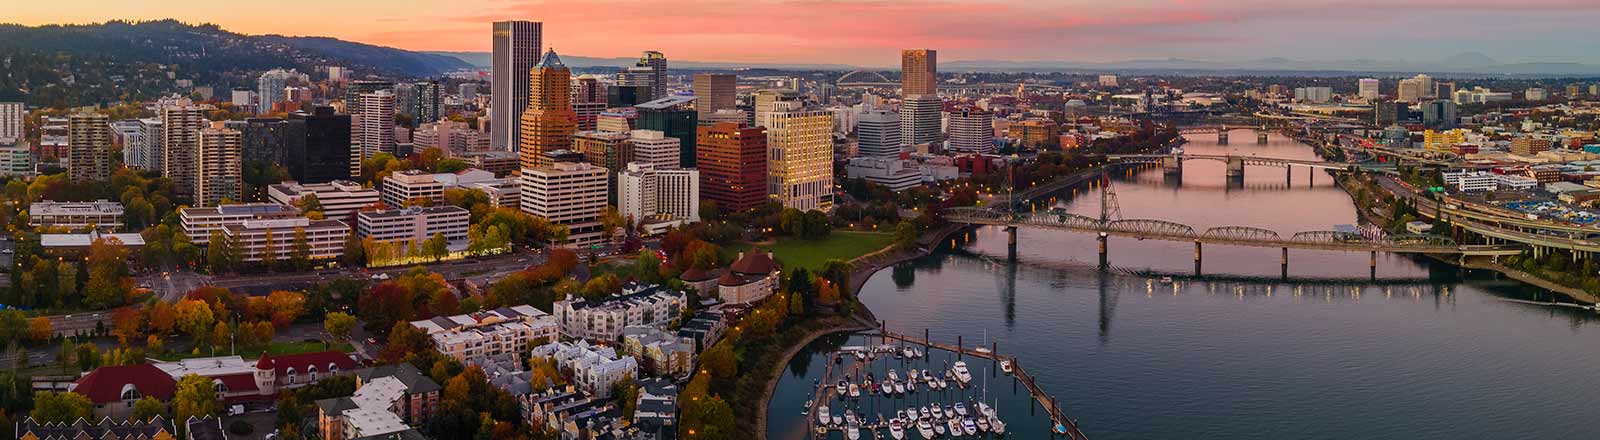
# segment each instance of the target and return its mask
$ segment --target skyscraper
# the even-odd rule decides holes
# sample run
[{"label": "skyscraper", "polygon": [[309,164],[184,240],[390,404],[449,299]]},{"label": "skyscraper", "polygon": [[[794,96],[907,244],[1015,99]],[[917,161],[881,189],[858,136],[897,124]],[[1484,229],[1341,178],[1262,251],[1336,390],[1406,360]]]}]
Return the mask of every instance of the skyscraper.
[{"label": "skyscraper", "polygon": [[198,133],[204,126],[201,109],[185,99],[171,106],[160,109],[164,153],[162,159],[162,175],[172,180],[174,191],[179,198],[192,200],[195,175],[193,165],[200,147]]},{"label": "skyscraper", "polygon": [[995,152],[993,121],[993,114],[988,111],[974,107],[965,107],[957,111],[952,112],[949,117],[950,149],[955,152],[988,154]]},{"label": "skyscraper", "polygon": [[754,95],[754,123],[758,126],[768,126],[767,118],[771,113],[775,112],[778,106],[788,102],[798,102],[800,98],[796,91],[784,89],[765,89],[757,91]]},{"label": "skyscraper", "polygon": [[69,127],[68,144],[69,152],[68,173],[72,181],[78,182],[103,180],[109,177],[109,167],[111,143],[111,133],[108,115],[89,112],[80,112],[69,115]]},{"label": "skyscraper", "polygon": [[574,103],[604,103],[608,100],[604,84],[600,83],[600,78],[592,74],[585,74],[573,79],[572,82],[572,91]]},{"label": "skyscraper", "polygon": [[[165,153],[163,124],[161,118],[146,118],[138,120],[139,130],[138,143],[130,147],[141,150],[135,155],[142,158],[142,162],[134,165],[152,171],[161,172],[163,168],[163,161]],[[131,148],[125,144],[124,148]]]},{"label": "skyscraper", "polygon": [[522,211],[534,216],[547,219],[552,223],[566,226],[569,232],[568,243],[574,245],[585,245],[600,241],[604,232],[599,218],[607,203],[608,173],[606,169],[583,163],[552,162],[548,165],[526,168],[521,171],[519,205]]},{"label": "skyscraper", "polygon": [[943,110],[943,101],[936,95],[909,95],[902,100],[900,111],[900,118],[901,124],[900,131],[904,145],[934,144],[940,141],[941,114]]},{"label": "skyscraper", "polygon": [[730,74],[698,73],[693,76],[693,94],[697,97],[696,108],[699,120],[704,120],[719,110],[736,108],[736,75]]},{"label": "skyscraper", "polygon": [[937,95],[937,51],[930,49],[902,50],[902,96],[921,95]]},{"label": "skyscraper", "polygon": [[653,51],[644,51],[635,65],[618,73],[617,80],[619,86],[640,87],[648,87],[650,91],[648,99],[641,99],[645,101],[659,99],[667,95],[666,82],[667,60],[661,52]]},{"label": "skyscraper", "polygon": [[347,114],[336,114],[331,106],[317,106],[310,112],[303,111],[289,114],[287,136],[290,140],[287,144],[283,162],[293,180],[305,184],[329,182],[335,180],[346,180],[350,178],[350,149],[351,116]]},{"label": "skyscraper", "polygon": [[14,141],[22,139],[24,131],[25,105],[21,102],[0,102],[0,139],[9,139]]},{"label": "skyscraper", "polygon": [[542,23],[529,21],[505,21],[493,23],[492,44],[493,48],[492,61],[491,143],[494,148],[515,152],[519,151],[520,120],[529,103],[529,93],[527,76],[538,63],[542,47]]},{"label": "skyscraper", "polygon": [[198,132],[200,142],[193,166],[196,172],[193,190],[195,207],[215,206],[224,200],[241,201],[242,175],[242,167],[240,154],[241,142],[241,133],[234,129],[204,128]]},{"label": "skyscraper", "polygon": [[360,96],[360,144],[351,147],[359,147],[359,160],[351,166],[358,169],[360,160],[364,160],[370,158],[379,152],[394,153],[396,140],[394,128],[395,96],[390,90],[381,90]]},{"label": "skyscraper", "polygon": [[833,146],[832,140],[833,124],[831,112],[820,110],[807,110],[797,102],[786,102],[768,116],[768,184],[768,193],[785,207],[803,210],[828,210],[832,208]]},{"label": "skyscraper", "polygon": [[735,212],[758,208],[766,203],[767,131],[764,127],[751,127],[731,122],[719,122],[712,125],[698,127],[696,153],[703,197],[714,204],[722,212]]},{"label": "skyscraper", "polygon": [[695,167],[695,137],[698,125],[696,111],[688,109],[688,105],[697,99],[693,96],[672,96],[637,105],[637,128],[661,131],[666,135],[680,140],[679,157],[679,166],[686,168]]},{"label": "skyscraper", "polygon": [[1378,99],[1380,95],[1380,80],[1373,78],[1363,78],[1358,81],[1358,96],[1370,101]]},{"label": "skyscraper", "polygon": [[577,129],[577,116],[571,105],[570,82],[570,72],[554,51],[550,50],[542,56],[540,62],[531,72],[529,79],[527,108],[523,112],[520,126],[519,151],[519,161],[522,168],[531,168],[550,164],[544,152],[570,148]]},{"label": "skyscraper", "polygon": [[258,78],[257,89],[257,95],[259,100],[257,113],[263,114],[271,112],[275,104],[285,100],[285,89],[291,74],[281,69],[273,69],[264,73]]},{"label": "skyscraper", "polygon": [[858,150],[860,156],[890,157],[897,156],[902,150],[903,140],[900,128],[901,120],[899,114],[885,110],[869,110],[860,114],[857,124]]},{"label": "skyscraper", "polygon": [[438,82],[429,80],[415,83],[411,85],[412,95],[409,100],[409,106],[403,111],[413,116],[413,124],[417,125],[439,121],[442,116],[442,103],[440,86]]}]

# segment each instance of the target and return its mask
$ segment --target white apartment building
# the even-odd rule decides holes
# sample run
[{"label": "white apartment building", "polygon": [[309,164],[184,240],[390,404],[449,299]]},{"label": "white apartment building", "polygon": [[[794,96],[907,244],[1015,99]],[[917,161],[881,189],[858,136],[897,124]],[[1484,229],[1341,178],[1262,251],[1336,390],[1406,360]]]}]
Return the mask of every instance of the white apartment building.
[{"label": "white apartment building", "polygon": [[122,203],[102,199],[91,202],[59,202],[47,200],[33,203],[28,206],[29,225],[33,227],[61,227],[76,231],[94,228],[99,230],[111,232],[119,230],[124,226],[124,208]]},{"label": "white apartment building", "polygon": [[[359,130],[358,144],[352,144],[353,148],[359,145],[360,155],[358,159],[367,159],[380,152],[391,153],[395,151],[396,140],[394,131],[395,96],[390,90],[380,90],[373,93],[361,95],[359,109],[360,116],[359,125]],[[351,165],[359,169],[359,160]],[[357,123],[353,120],[353,129]]]},{"label": "white apartment building", "polygon": [[599,217],[607,204],[609,181],[608,171],[604,168],[584,163],[555,163],[548,166],[523,169],[521,177],[521,194],[519,203],[523,212],[569,227],[568,243],[572,245],[584,245],[599,241],[603,238]]},{"label": "white apartment building", "polygon": [[314,196],[322,210],[325,219],[347,219],[354,215],[360,208],[381,202],[380,192],[374,189],[366,188],[355,182],[344,180],[336,180],[327,183],[303,184],[291,181],[268,186],[268,198],[273,202],[285,205],[298,206],[302,199],[308,196]]},{"label": "white apartment building", "polygon": [[968,107],[949,114],[949,150],[953,152],[991,154],[995,151],[993,113],[977,108]]},{"label": "white apartment building", "polygon": [[388,243],[402,243],[406,242],[419,243],[430,238],[436,234],[442,234],[451,245],[452,249],[459,247],[465,249],[470,221],[470,211],[456,206],[434,206],[432,207],[416,207],[376,211],[364,211],[357,214],[357,234],[362,237]]},{"label": "white apartment building", "polygon": [[193,198],[196,206],[214,206],[225,200],[240,201],[242,192],[242,134],[238,130],[209,128],[199,131],[200,146],[194,158]]},{"label": "white apartment building", "polygon": [[430,203],[442,201],[445,184],[437,180],[434,175],[420,170],[408,170],[390,174],[383,179],[381,189],[381,199],[385,205],[391,208],[399,208],[404,207],[407,201],[420,200]]},{"label": "white apartment building", "polygon": [[241,224],[248,220],[264,220],[300,218],[300,211],[295,207],[272,203],[252,203],[248,204],[233,204],[211,207],[188,207],[179,209],[179,213],[183,232],[190,237],[192,243],[202,245],[208,244],[210,233],[217,231],[222,231],[225,226]]},{"label": "white apartment building", "polygon": [[699,172],[695,169],[660,169],[652,164],[633,162],[628,165],[626,170],[617,174],[619,210],[624,217],[645,225],[647,234],[663,232],[673,226],[699,221]]},{"label": "white apartment building", "polygon": [[0,102],[0,143],[4,143],[5,138],[15,141],[20,141],[24,136],[24,121],[26,113],[26,109],[24,103],[20,102]]},{"label": "white apartment building", "polygon": [[1373,78],[1363,78],[1358,81],[1358,96],[1369,101],[1375,100],[1380,97],[1380,87],[1381,83],[1379,79]]},{"label": "white apartment building", "polygon": [[615,342],[620,338],[624,327],[633,326],[650,326],[664,328],[677,318],[687,295],[680,291],[674,292],[657,285],[643,285],[631,282],[624,286],[621,293],[594,302],[580,297],[573,297],[556,302],[553,306],[557,323],[562,334],[568,337],[608,342]]},{"label": "white apartment building", "polygon": [[28,145],[20,141],[8,142],[0,138],[0,176],[30,176],[34,174],[32,159],[32,153]]},{"label": "white apartment building", "polygon": [[633,148],[633,162],[652,164],[658,169],[672,169],[680,166],[680,158],[681,142],[679,138],[665,136],[664,132],[656,130],[645,130],[641,129],[630,131],[630,138]]},{"label": "white apartment building", "polygon": [[572,371],[574,381],[579,388],[592,395],[602,399],[609,397],[613,384],[637,378],[638,363],[636,359],[630,356],[619,356],[613,347],[591,345],[586,341],[577,341],[576,343],[556,342],[537,347],[532,350],[533,357],[552,358],[559,369]]},{"label": "white apartment building", "polygon": [[277,261],[288,261],[293,254],[295,235],[301,231],[305,233],[312,260],[332,260],[343,256],[343,243],[351,231],[347,224],[337,220],[311,220],[301,217],[294,218],[251,220],[223,225],[224,234],[238,247],[244,262],[251,263],[263,261],[270,240],[272,253]]},{"label": "white apartment building", "polygon": [[768,114],[768,194],[788,208],[826,211],[831,209],[833,200],[833,170],[832,113],[825,111],[804,111],[798,102],[781,101],[774,104],[777,111]]},{"label": "white apartment building", "polygon": [[452,316],[439,316],[426,320],[412,321],[411,325],[426,332],[440,352],[470,365],[486,361],[501,362],[509,361],[521,365],[521,355],[535,347],[557,341],[558,327],[552,316],[529,305],[521,305]]},{"label": "white apartment building", "polygon": [[903,139],[901,134],[900,117],[898,113],[886,110],[868,110],[861,113],[857,119],[858,155],[863,156],[892,157],[898,156],[903,149]]}]

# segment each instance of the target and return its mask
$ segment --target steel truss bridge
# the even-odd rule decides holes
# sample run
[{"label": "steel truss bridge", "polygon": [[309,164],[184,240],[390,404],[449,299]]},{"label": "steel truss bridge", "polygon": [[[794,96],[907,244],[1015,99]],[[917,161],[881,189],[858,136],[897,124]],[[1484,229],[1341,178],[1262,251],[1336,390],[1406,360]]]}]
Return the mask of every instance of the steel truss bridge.
[{"label": "steel truss bridge", "polygon": [[960,207],[947,209],[943,212],[944,219],[956,223],[1018,227],[1035,227],[1131,238],[1239,246],[1315,250],[1500,256],[1521,254],[1523,246],[1491,245],[1458,245],[1452,238],[1432,235],[1410,234],[1371,238],[1358,234],[1335,231],[1303,231],[1284,237],[1275,231],[1247,226],[1221,226],[1200,231],[1188,225],[1157,219],[1134,219],[1102,220],[1076,214],[1057,212],[1033,213],[1012,213],[983,208]]},{"label": "steel truss bridge", "polygon": [[1326,162],[1318,160],[1309,160],[1287,159],[1251,156],[1215,155],[1199,155],[1185,154],[1181,155],[1145,154],[1134,154],[1130,155],[1106,155],[1107,159],[1124,163],[1161,163],[1168,159],[1175,159],[1180,161],[1191,160],[1210,160],[1228,163],[1243,163],[1241,165],[1278,167],[1301,166],[1312,168],[1340,171],[1350,171],[1354,169],[1353,165]]}]

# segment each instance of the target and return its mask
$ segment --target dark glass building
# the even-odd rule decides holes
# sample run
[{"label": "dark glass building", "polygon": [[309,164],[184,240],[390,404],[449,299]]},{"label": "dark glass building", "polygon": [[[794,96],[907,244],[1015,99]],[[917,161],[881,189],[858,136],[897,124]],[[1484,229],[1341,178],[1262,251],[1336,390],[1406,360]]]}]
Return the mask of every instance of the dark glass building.
[{"label": "dark glass building", "polygon": [[335,180],[350,180],[351,136],[351,117],[347,114],[336,114],[330,106],[317,106],[310,113],[302,111],[291,114],[286,124],[288,135],[283,162],[292,178],[301,183],[323,183]]},{"label": "dark glass building", "polygon": [[698,113],[687,105],[695,100],[694,96],[674,96],[652,101],[635,106],[638,113],[636,128],[661,131],[667,136],[680,139],[680,168],[696,168],[696,138],[698,126]]}]

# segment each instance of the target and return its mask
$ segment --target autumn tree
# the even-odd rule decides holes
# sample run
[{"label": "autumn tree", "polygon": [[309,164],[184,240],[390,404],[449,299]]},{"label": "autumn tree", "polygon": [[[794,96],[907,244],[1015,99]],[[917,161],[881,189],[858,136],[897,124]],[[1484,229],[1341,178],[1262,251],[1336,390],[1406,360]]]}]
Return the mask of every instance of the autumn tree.
[{"label": "autumn tree", "polygon": [[28,325],[28,335],[31,340],[38,341],[45,341],[50,339],[53,335],[51,321],[46,317],[41,316],[30,319]]},{"label": "autumn tree", "polygon": [[295,270],[304,271],[311,269],[312,265],[312,255],[308,237],[304,227],[296,227],[294,231],[293,239],[290,252],[290,261]]},{"label": "autumn tree", "polygon": [[120,345],[127,346],[131,340],[135,340],[144,334],[144,325],[147,321],[142,307],[126,307],[116,310],[113,314],[113,326],[112,333],[118,340]]},{"label": "autumn tree", "polygon": [[95,240],[90,246],[86,259],[89,275],[85,290],[85,305],[92,308],[101,309],[122,305],[131,289],[131,283],[124,279],[128,249],[117,238],[101,238]]},{"label": "autumn tree", "polygon": [[148,325],[152,334],[165,336],[171,333],[175,326],[176,314],[173,304],[163,301],[156,301],[150,308],[148,314]]},{"label": "autumn tree", "polygon": [[212,328],[216,321],[209,304],[202,300],[186,299],[179,302],[175,308],[175,318],[176,326],[196,340],[196,345],[204,341],[207,334]]},{"label": "autumn tree", "polygon": [[327,314],[324,320],[324,328],[334,339],[342,341],[347,339],[354,328],[357,321],[355,317],[343,312],[332,312]]},{"label": "autumn tree", "polygon": [[34,406],[29,416],[42,423],[72,423],[81,418],[88,419],[92,414],[93,403],[86,397],[80,394],[69,392],[38,391],[33,395]]},{"label": "autumn tree", "polygon": [[262,266],[270,271],[276,269],[278,260],[277,251],[278,247],[274,235],[269,228],[264,235],[264,243],[260,255]]},{"label": "autumn tree", "polygon": [[175,420],[187,420],[191,417],[217,416],[220,410],[215,387],[211,379],[195,374],[186,374],[178,380],[172,400],[172,404]]},{"label": "autumn tree", "polygon": [[305,306],[306,300],[304,295],[299,293],[279,290],[271,292],[266,299],[271,308],[270,320],[275,327],[282,328],[288,326],[305,313]]},{"label": "autumn tree", "polygon": [[167,409],[165,404],[154,397],[146,396],[135,402],[131,410],[130,419],[138,421],[147,421],[156,416],[166,417]]}]

